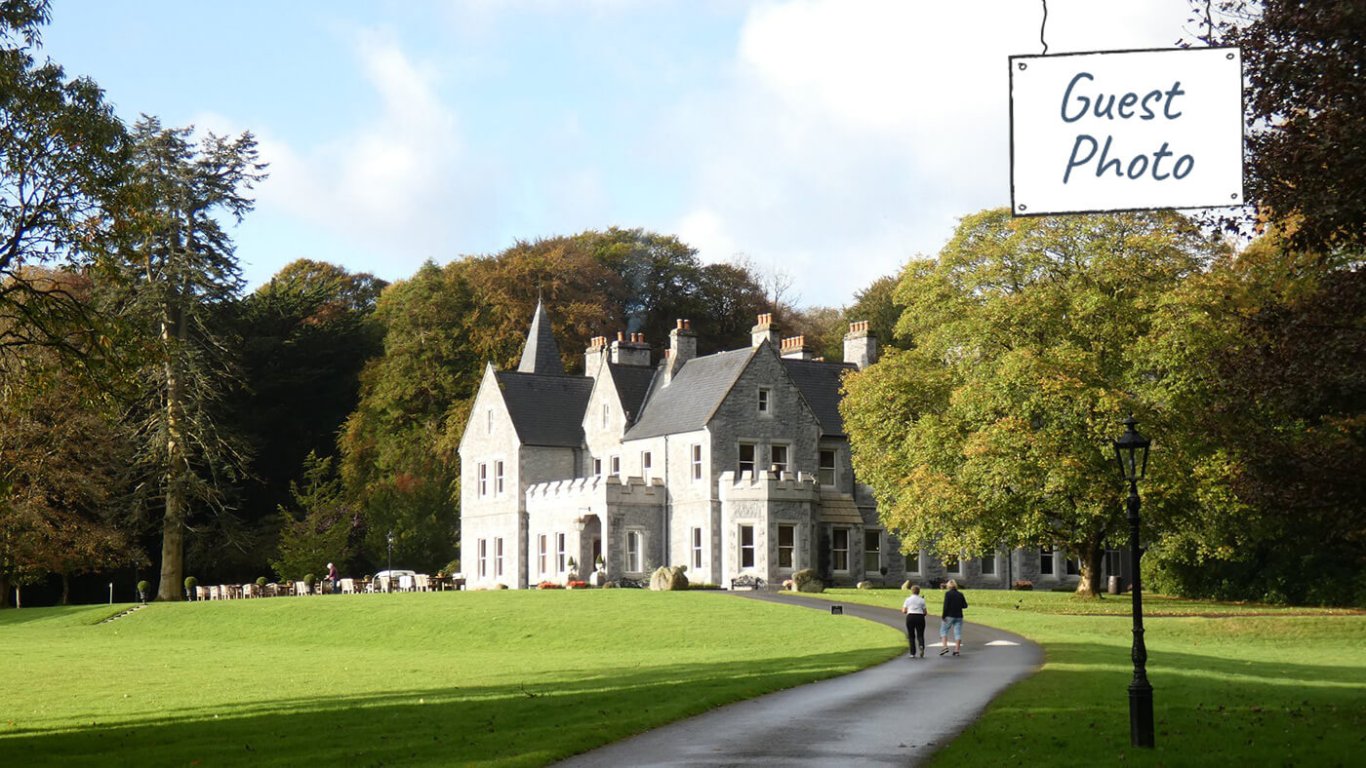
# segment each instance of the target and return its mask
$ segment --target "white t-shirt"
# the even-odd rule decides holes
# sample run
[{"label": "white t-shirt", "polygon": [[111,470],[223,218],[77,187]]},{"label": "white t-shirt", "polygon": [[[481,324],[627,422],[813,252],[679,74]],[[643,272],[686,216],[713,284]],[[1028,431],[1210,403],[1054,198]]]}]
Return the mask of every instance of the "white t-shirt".
[{"label": "white t-shirt", "polygon": [[927,608],[926,601],[922,596],[913,594],[906,599],[903,604],[904,611],[909,614],[927,614]]}]

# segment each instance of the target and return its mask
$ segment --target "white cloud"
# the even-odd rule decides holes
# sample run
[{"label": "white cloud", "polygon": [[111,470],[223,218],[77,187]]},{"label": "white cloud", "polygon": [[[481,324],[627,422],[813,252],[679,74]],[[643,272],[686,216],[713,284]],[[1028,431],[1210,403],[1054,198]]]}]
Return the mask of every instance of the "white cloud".
[{"label": "white cloud", "polygon": [[[729,92],[696,97],[677,111],[686,127],[673,127],[669,135],[689,138],[688,161],[693,164],[690,199],[678,231],[709,260],[724,260],[738,250],[791,272],[806,304],[840,304],[880,275],[893,273],[910,257],[938,252],[961,216],[1009,202],[1008,55],[1040,53],[1041,5],[1012,0],[945,3],[899,0],[801,0],[757,5],[748,13],[735,54],[733,86]],[[1156,12],[1152,4],[1052,0],[1047,34],[1051,52],[1171,46],[1187,13],[1185,0],[1167,0]]]},{"label": "white cloud", "polygon": [[436,90],[436,76],[411,60],[393,39],[374,32],[364,32],[355,39],[354,53],[376,102],[373,116],[364,124],[312,145],[297,146],[265,131],[260,138],[261,157],[270,164],[270,178],[259,191],[262,214],[279,213],[306,221],[369,254],[370,263],[354,266],[391,275],[409,274],[425,257],[446,257],[452,235],[471,214],[475,199],[467,155],[455,113],[441,101]]}]

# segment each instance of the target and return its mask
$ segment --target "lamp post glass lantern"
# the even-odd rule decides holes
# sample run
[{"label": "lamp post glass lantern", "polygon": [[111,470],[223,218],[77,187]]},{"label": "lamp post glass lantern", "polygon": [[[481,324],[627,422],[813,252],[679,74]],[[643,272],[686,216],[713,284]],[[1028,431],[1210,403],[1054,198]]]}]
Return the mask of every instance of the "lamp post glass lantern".
[{"label": "lamp post glass lantern", "polygon": [[1136,484],[1145,477],[1150,441],[1135,429],[1136,421],[1131,415],[1125,420],[1126,430],[1113,444],[1123,478],[1128,483],[1127,512],[1131,536],[1133,620],[1133,641],[1131,654],[1134,667],[1134,675],[1129,687],[1131,742],[1133,746],[1149,748],[1154,747],[1154,725],[1152,688],[1146,676],[1147,655],[1144,640],[1141,591],[1140,560],[1142,553],[1139,543],[1140,521],[1140,500]]}]

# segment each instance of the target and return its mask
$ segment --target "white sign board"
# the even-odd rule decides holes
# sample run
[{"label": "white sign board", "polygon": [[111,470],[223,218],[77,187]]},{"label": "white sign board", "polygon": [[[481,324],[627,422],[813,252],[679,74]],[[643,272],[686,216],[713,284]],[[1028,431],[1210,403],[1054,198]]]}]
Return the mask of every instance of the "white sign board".
[{"label": "white sign board", "polygon": [[1127,210],[1228,206],[1243,204],[1242,148],[1243,130],[1241,55],[1239,48],[1215,48],[1104,52],[1010,57],[1012,211],[1016,216]]}]

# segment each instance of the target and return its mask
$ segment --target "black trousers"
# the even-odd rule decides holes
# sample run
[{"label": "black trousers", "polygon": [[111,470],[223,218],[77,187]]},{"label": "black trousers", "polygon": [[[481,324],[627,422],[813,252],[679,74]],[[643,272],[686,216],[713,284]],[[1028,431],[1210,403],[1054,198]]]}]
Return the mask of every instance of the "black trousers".
[{"label": "black trousers", "polygon": [[926,648],[925,637],[925,632],[926,618],[924,614],[910,614],[909,612],[906,616],[907,635],[911,653],[914,654],[917,649],[917,640],[921,649]]}]

